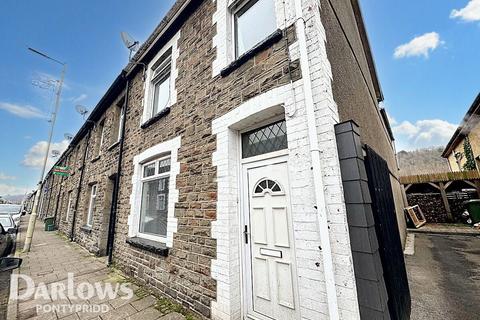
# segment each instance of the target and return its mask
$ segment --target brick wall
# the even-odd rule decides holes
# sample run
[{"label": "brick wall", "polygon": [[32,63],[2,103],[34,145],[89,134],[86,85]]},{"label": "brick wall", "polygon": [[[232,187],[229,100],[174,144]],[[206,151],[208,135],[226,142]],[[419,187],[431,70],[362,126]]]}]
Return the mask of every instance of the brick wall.
[{"label": "brick wall", "polygon": [[[216,140],[211,127],[212,120],[235,108],[240,104],[257,95],[290,82],[288,63],[288,53],[284,39],[258,54],[226,77],[217,76],[212,79],[212,63],[216,55],[212,42],[216,29],[211,23],[216,6],[212,1],[203,1],[182,26],[178,43],[179,56],[177,60],[178,75],[176,80],[177,100],[171,107],[170,113],[144,129],[139,126],[143,112],[144,84],[142,74],[138,73],[132,80],[127,115],[124,156],[120,191],[114,259],[118,266],[158,292],[169,295],[206,317],[211,315],[210,304],[217,296],[217,284],[211,275],[211,260],[217,257],[217,241],[211,237],[211,225],[217,216],[217,170],[212,164],[212,154],[216,147]],[[146,149],[179,136],[182,143],[177,155],[182,169],[176,179],[180,197],[175,208],[175,216],[178,220],[178,225],[168,257],[157,256],[145,250],[133,247],[126,243],[128,232],[128,217],[131,211],[130,200],[132,191],[133,157]],[[298,78],[298,63],[291,63],[293,76]],[[294,38],[294,30],[290,27],[289,36],[291,43]]]}]

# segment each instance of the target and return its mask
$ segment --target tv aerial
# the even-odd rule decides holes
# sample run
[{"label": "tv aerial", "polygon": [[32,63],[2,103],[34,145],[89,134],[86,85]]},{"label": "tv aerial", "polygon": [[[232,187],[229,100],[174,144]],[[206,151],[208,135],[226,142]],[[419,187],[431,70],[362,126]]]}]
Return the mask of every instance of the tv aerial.
[{"label": "tv aerial", "polygon": [[134,40],[127,32],[121,32],[121,37],[124,44],[130,52],[129,55],[129,59],[130,61],[132,57],[132,53],[137,51],[139,48],[139,41]]},{"label": "tv aerial", "polygon": [[52,150],[51,153],[52,157],[57,158],[61,154],[59,150]]},{"label": "tv aerial", "polygon": [[85,117],[89,112],[89,110],[84,106],[80,105],[76,105],[75,110],[76,108],[76,110],[84,119],[85,121]]},{"label": "tv aerial", "polygon": [[73,135],[70,133],[65,133],[64,136],[64,138],[70,142],[73,138]]}]

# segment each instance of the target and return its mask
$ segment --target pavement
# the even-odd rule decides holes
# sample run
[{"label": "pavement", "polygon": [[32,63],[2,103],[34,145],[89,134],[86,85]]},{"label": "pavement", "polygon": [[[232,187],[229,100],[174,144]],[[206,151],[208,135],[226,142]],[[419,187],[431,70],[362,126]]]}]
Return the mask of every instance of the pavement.
[{"label": "pavement", "polygon": [[[14,290],[18,298],[10,297],[7,319],[45,319],[63,319],[67,320],[76,319],[94,319],[109,320],[113,319],[168,320],[188,320],[197,318],[183,307],[164,297],[156,297],[149,291],[137,285],[118,271],[107,267],[105,258],[95,257],[78,245],[70,241],[56,232],[47,232],[43,230],[43,222],[37,221],[30,253],[20,253],[23,263],[17,272],[20,279],[16,282],[12,280],[12,287],[18,282],[18,290]],[[24,242],[25,230],[20,235],[20,242]],[[21,223],[24,228],[28,222],[26,216]]]},{"label": "pavement", "polygon": [[480,319],[480,237],[476,236],[432,234],[425,234],[421,233],[415,235],[415,247],[414,254],[405,256],[412,300],[412,307],[411,320],[433,319],[452,320],[462,319],[460,320]]},{"label": "pavement", "polygon": [[451,235],[480,236],[480,229],[471,227],[471,226],[464,224],[435,223],[428,223],[418,229],[410,228],[409,227],[408,232],[415,233],[438,234]]}]

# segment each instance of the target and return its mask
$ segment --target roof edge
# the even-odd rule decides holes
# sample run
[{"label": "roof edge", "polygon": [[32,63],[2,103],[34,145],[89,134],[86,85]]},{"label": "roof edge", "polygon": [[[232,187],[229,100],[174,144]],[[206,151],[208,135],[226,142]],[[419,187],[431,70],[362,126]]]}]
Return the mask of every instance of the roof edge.
[{"label": "roof edge", "polygon": [[461,123],[458,127],[448,143],[447,144],[441,156],[447,159],[449,155],[458,144],[462,138],[466,137],[465,130],[467,128],[467,135],[470,131],[470,129],[466,127],[466,125],[470,119],[473,114],[478,114],[480,107],[480,93],[478,93],[475,99],[465,115]]},{"label": "roof edge", "polygon": [[367,31],[364,22],[363,16],[360,5],[358,0],[351,0],[352,7],[353,9],[358,30],[359,30],[360,36],[362,43],[366,56],[368,66],[372,79],[375,90],[376,97],[378,102],[384,101],[384,97],[383,93],[378,76],[369,40]]}]

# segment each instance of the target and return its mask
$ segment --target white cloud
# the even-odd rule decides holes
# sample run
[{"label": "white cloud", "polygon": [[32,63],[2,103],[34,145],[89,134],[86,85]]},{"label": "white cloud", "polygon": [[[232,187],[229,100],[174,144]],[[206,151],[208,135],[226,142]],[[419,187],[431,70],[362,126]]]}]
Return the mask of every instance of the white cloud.
[{"label": "white cloud", "polygon": [[[43,164],[45,154],[47,147],[47,141],[40,141],[33,145],[29,150],[24,156],[22,163],[24,166],[36,168],[41,168]],[[65,151],[69,144],[68,140],[63,140],[63,141],[51,144],[50,149],[49,156],[47,162],[46,170],[50,169],[57,160],[51,156],[51,150],[57,150],[61,152]]]},{"label": "white cloud", "polygon": [[0,184],[0,196],[4,197],[5,196],[22,195],[26,193],[27,192],[31,191],[31,188],[22,187],[4,184]]},{"label": "white cloud", "polygon": [[444,43],[444,42],[440,40],[440,35],[435,32],[430,32],[414,38],[409,42],[401,45],[396,48],[394,53],[394,57],[398,59],[400,58],[418,56],[423,56],[426,58],[428,58],[430,52],[436,49],[440,45]]},{"label": "white cloud", "polygon": [[0,172],[0,180],[14,180],[17,178],[14,176],[9,176],[5,174],[2,172]]},{"label": "white cloud", "polygon": [[453,9],[449,17],[453,19],[458,18],[462,20],[467,22],[480,21],[480,0],[470,0],[466,6],[464,8],[460,9]]},{"label": "white cloud", "polygon": [[47,115],[37,108],[32,106],[26,105],[21,105],[4,102],[0,102],[0,109],[22,118],[47,118]]},{"label": "white cloud", "polygon": [[86,94],[80,94],[80,95],[76,97],[72,97],[71,99],[68,99],[74,103],[78,103],[86,99],[89,96]]},{"label": "white cloud", "polygon": [[405,150],[407,151],[422,148],[426,148],[436,146],[445,146],[457,128],[457,125],[438,119],[429,119],[427,120],[420,120],[413,123],[405,121],[393,127],[393,131],[395,135],[397,148],[398,151]]}]

